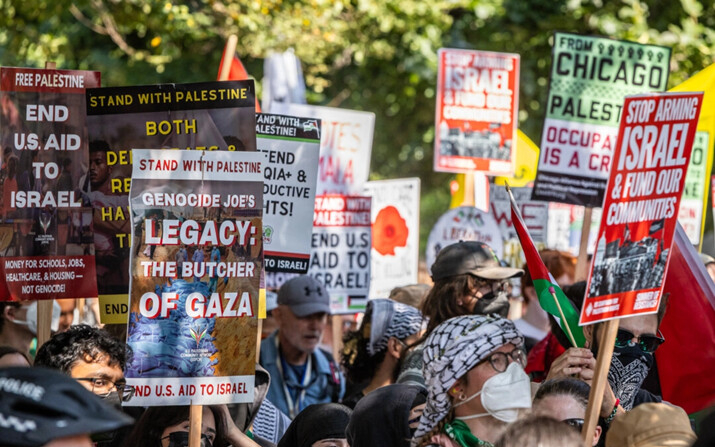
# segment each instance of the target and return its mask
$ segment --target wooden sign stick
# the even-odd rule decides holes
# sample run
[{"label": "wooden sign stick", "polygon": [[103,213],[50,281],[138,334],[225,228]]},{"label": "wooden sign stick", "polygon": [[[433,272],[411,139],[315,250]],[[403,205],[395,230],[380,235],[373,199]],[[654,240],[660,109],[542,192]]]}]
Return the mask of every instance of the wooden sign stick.
[{"label": "wooden sign stick", "polygon": [[228,39],[223,58],[221,67],[222,67],[221,71],[219,74],[219,81],[223,81],[227,80],[229,75],[231,66],[231,62],[235,54],[238,40],[236,35],[231,35]]},{"label": "wooden sign stick", "polygon": [[202,433],[201,429],[202,425],[202,411],[203,407],[200,405],[190,405],[190,412],[189,443],[189,447],[201,447],[201,437]]},{"label": "wooden sign stick", "polygon": [[579,281],[588,280],[588,267],[589,267],[587,259],[588,253],[587,254],[589,234],[592,222],[592,208],[586,207],[584,211],[582,230],[581,234],[579,251],[575,273],[575,280]]},{"label": "wooden sign stick", "polygon": [[584,447],[591,447],[596,426],[597,426],[605,388],[614,348],[617,333],[619,325],[619,319],[614,319],[606,322],[603,327],[599,339],[599,351],[591,387],[587,409],[582,432],[584,443]]}]

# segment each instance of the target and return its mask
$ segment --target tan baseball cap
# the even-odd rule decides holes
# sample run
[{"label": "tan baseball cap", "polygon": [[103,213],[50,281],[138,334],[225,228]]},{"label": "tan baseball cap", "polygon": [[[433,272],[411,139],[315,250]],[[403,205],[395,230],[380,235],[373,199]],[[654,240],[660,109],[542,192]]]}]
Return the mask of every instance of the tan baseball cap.
[{"label": "tan baseball cap", "polygon": [[664,403],[648,403],[637,406],[629,412],[614,419],[607,434],[606,447],[689,447],[696,441],[696,436],[691,427],[689,417],[682,408]]}]

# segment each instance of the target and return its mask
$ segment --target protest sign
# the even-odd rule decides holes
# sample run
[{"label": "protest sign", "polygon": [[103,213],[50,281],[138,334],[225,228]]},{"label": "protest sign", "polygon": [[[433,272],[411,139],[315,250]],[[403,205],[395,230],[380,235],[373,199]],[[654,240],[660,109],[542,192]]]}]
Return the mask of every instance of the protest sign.
[{"label": "protest sign", "polygon": [[489,175],[512,175],[514,171],[518,106],[519,64],[519,55],[515,54],[442,48],[438,52],[438,72],[435,127],[439,133],[435,141],[434,169],[438,171],[455,172],[483,171]]},{"label": "protest sign", "polygon": [[324,285],[330,295],[332,314],[364,312],[369,291],[371,238],[371,197],[357,196],[323,195],[316,197],[311,244],[312,249],[308,274]]},{"label": "protest sign", "polygon": [[698,131],[695,136],[690,163],[688,167],[678,216],[678,220],[693,245],[699,246],[702,230],[704,206],[706,199],[708,174],[706,170],[708,165],[712,166],[712,161],[707,159],[713,157],[713,145],[708,141],[709,137],[708,132]]},{"label": "protest sign", "polygon": [[669,72],[670,48],[575,34],[555,33],[549,90],[533,199],[566,203],[591,207],[601,207],[613,157],[624,96],[665,90]]},{"label": "protest sign", "polygon": [[320,120],[268,114],[256,114],[257,149],[265,154],[264,167],[264,215],[263,236],[266,272],[276,272],[306,274],[310,255],[310,237],[312,226],[320,142]]},{"label": "protest sign", "polygon": [[444,213],[438,220],[429,234],[426,251],[426,265],[430,270],[437,255],[442,248],[460,241],[479,241],[489,245],[501,261],[503,254],[503,242],[500,228],[495,219],[490,213],[482,211],[474,207],[464,206],[453,208]]},{"label": "protest sign", "polygon": [[135,396],[126,404],[133,406],[171,405],[205,405],[253,401],[253,393],[257,322],[255,312],[258,306],[262,260],[262,154],[256,152],[133,150],[132,188],[130,193],[132,224],[130,296],[127,342],[133,353],[125,372],[127,383],[136,387]]},{"label": "protest sign", "polygon": [[88,89],[86,93],[90,156],[89,199],[94,209],[96,260],[100,302],[106,299],[114,300],[127,295],[128,287],[130,222],[128,212],[128,199],[131,171],[131,148],[157,148],[161,149],[255,151],[255,90],[253,81],[223,81],[191,84],[167,84],[110,88]]},{"label": "protest sign", "polygon": [[[552,202],[548,204],[548,221],[546,241],[546,246],[558,250],[567,251],[576,256],[579,254],[580,242],[583,225],[585,211],[585,207]],[[600,208],[592,209],[591,225],[589,231],[587,250],[588,255],[594,253],[602,212]]]},{"label": "protest sign", "polygon": [[373,137],[375,117],[374,113],[299,104],[277,103],[273,101],[270,112],[280,114],[310,118],[316,118],[321,120],[321,139],[319,165],[316,195],[336,194],[345,195],[360,195],[364,185],[368,178]]},{"label": "protest sign", "polygon": [[690,157],[703,95],[702,93],[668,93],[636,96],[626,98],[604,204],[596,251],[591,267],[586,297],[582,309],[580,324],[588,324],[626,316],[655,313],[661,298],[664,275],[667,268],[686,171]]},{"label": "protest sign", "polygon": [[0,246],[2,286],[0,290],[0,300],[28,300],[74,298],[97,296],[91,207],[86,198],[89,161],[87,151],[85,89],[100,86],[100,72],[4,67],[0,71],[0,141],[3,152],[0,172],[1,200]]},{"label": "protest sign", "polygon": [[369,298],[387,298],[393,288],[418,283],[420,182],[419,178],[398,179],[366,182],[364,195],[372,197],[372,236],[370,292]]},{"label": "protest sign", "polygon": [[[511,202],[505,186],[491,185],[490,192],[490,200],[491,212],[499,226],[503,243],[503,257],[499,260],[503,260],[513,267],[521,268],[526,261],[518,235],[512,221],[511,212]],[[531,238],[538,249],[544,248],[548,229],[548,203],[530,200],[532,191],[531,187],[523,187],[519,188],[510,188]]]}]

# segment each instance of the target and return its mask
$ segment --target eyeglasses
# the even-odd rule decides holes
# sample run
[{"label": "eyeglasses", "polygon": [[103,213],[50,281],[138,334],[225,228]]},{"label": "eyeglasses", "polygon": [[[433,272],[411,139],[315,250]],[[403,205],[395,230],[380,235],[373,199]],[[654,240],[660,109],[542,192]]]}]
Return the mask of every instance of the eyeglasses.
[{"label": "eyeglasses", "polygon": [[489,361],[489,362],[494,370],[501,373],[506,371],[509,365],[509,358],[511,358],[513,362],[516,362],[523,367],[525,367],[527,359],[526,352],[521,348],[517,348],[508,353],[500,352],[495,352],[488,356],[484,361]]},{"label": "eyeglasses", "polygon": [[576,428],[579,432],[581,431],[584,424],[584,419],[580,418],[569,418],[571,419],[566,419],[561,421],[570,426]]},{"label": "eyeglasses", "polygon": [[[641,350],[648,353],[653,353],[665,340],[660,331],[658,331],[658,335],[648,334],[642,334],[637,337],[637,343]],[[636,346],[632,341],[636,336],[631,332],[624,329],[618,329],[616,337],[615,346],[621,348],[628,346]]]},{"label": "eyeglasses", "polygon": [[90,382],[92,386],[91,392],[103,398],[107,397],[113,389],[116,389],[121,401],[126,402],[130,400],[134,395],[135,389],[133,386],[127,385],[125,381],[115,382],[105,378],[100,377],[98,378],[77,378],[74,380],[81,381]]}]

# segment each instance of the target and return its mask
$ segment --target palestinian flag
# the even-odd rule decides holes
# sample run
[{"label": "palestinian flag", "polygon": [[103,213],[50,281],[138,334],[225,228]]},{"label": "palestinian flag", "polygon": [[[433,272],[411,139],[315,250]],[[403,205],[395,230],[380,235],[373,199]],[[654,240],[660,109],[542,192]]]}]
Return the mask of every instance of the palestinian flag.
[{"label": "palestinian flag", "polygon": [[517,205],[508,184],[506,188],[509,194],[511,205],[512,223],[519,238],[540,304],[543,309],[554,317],[563,331],[569,339],[575,341],[577,347],[584,347],[585,339],[579,323],[579,312],[574,308],[544,264],[534,244],[524,223]]}]

